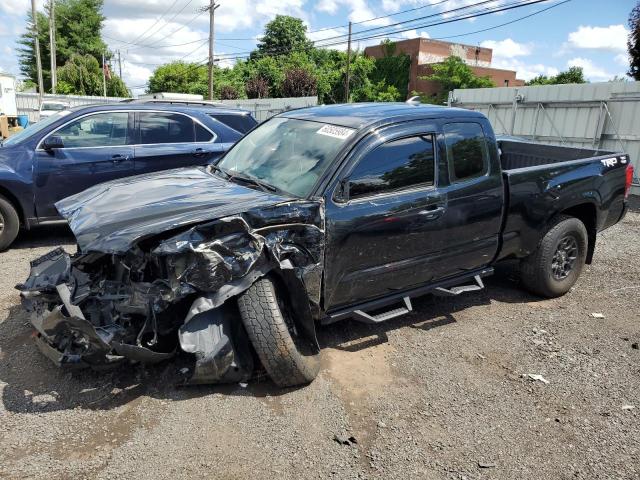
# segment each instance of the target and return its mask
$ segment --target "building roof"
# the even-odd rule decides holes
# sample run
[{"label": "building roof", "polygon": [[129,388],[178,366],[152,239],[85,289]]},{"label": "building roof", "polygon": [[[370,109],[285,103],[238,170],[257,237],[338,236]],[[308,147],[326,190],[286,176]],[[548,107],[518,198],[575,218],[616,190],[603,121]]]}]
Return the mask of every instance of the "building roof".
[{"label": "building roof", "polygon": [[358,129],[386,120],[390,123],[401,118],[411,119],[447,117],[454,112],[458,119],[462,115],[470,117],[482,117],[480,113],[469,110],[431,105],[427,105],[400,103],[357,103],[355,104],[340,104],[311,107],[285,112],[279,115],[283,117],[314,121]]}]

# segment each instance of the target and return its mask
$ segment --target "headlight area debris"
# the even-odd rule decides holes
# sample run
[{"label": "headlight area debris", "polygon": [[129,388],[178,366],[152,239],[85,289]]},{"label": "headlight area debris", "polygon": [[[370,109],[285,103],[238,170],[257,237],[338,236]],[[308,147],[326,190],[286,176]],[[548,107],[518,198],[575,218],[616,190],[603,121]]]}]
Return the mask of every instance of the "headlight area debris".
[{"label": "headlight area debris", "polygon": [[237,310],[235,301],[228,301],[245,290],[257,279],[270,272],[280,277],[289,292],[292,306],[301,330],[317,347],[313,319],[319,305],[324,239],[322,205],[311,202],[288,203],[220,219],[139,241],[123,253],[80,252],[70,256],[60,247],[32,262],[30,274],[26,281],[16,286],[21,292],[22,302],[37,333],[36,342],[43,353],[61,367],[102,369],[125,361],[155,363],[171,358],[180,350],[190,355],[193,365],[188,383],[244,382],[250,378],[254,365],[250,344]]}]

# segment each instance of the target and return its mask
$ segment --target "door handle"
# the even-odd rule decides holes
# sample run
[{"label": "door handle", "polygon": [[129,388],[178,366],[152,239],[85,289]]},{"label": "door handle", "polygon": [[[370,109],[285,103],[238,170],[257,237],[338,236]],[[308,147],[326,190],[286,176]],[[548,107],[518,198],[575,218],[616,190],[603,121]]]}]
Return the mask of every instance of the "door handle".
[{"label": "door handle", "polygon": [[196,148],[193,154],[196,157],[200,157],[205,156],[207,152],[202,148]]},{"label": "door handle", "polygon": [[119,154],[116,154],[111,157],[112,162],[115,164],[128,160],[129,158],[128,156]]},{"label": "door handle", "polygon": [[418,214],[423,218],[427,220],[432,220],[438,218],[443,215],[446,210],[445,206],[439,206],[433,205],[435,206],[429,206],[424,209],[419,211]]}]

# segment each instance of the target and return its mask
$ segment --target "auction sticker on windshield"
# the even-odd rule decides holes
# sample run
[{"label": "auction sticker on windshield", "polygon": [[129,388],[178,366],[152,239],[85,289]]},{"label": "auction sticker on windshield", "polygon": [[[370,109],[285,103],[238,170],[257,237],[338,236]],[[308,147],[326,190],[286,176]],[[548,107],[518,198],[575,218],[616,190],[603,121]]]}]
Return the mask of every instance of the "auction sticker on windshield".
[{"label": "auction sticker on windshield", "polygon": [[319,134],[324,135],[332,137],[341,139],[345,139],[351,135],[354,131],[353,129],[332,125],[325,125],[316,132]]}]

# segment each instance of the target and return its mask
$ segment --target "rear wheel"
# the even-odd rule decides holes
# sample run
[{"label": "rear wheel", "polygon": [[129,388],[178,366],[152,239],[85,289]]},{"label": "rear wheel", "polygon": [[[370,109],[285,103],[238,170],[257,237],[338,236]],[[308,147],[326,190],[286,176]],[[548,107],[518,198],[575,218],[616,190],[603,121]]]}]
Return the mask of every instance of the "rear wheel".
[{"label": "rear wheel", "polygon": [[524,285],[531,292],[542,296],[551,298],[563,295],[574,285],[579,277],[585,263],[588,244],[588,238],[585,226],[579,219],[568,216],[559,216],[540,242],[536,251],[522,261],[521,266],[521,278]]},{"label": "rear wheel", "polygon": [[0,251],[2,251],[9,247],[18,235],[20,222],[18,214],[12,204],[4,197],[0,195]]},{"label": "rear wheel", "polygon": [[278,295],[276,284],[271,278],[265,277],[258,280],[237,298],[241,317],[250,339],[262,363],[272,380],[280,387],[292,386],[310,383],[318,374],[320,366],[320,355],[306,339],[300,335],[292,316],[292,312],[286,300],[282,295]]}]

